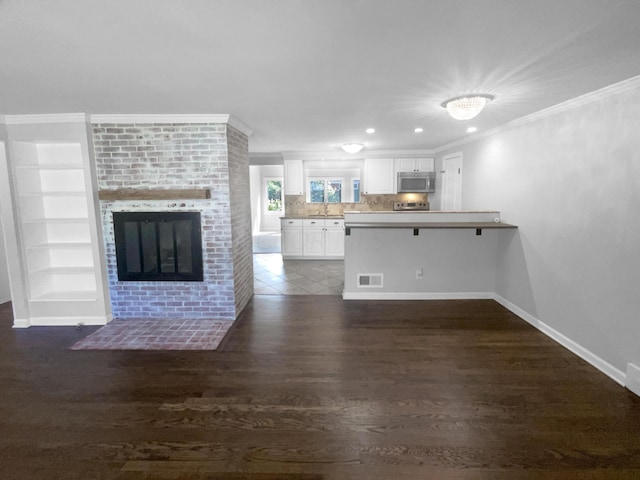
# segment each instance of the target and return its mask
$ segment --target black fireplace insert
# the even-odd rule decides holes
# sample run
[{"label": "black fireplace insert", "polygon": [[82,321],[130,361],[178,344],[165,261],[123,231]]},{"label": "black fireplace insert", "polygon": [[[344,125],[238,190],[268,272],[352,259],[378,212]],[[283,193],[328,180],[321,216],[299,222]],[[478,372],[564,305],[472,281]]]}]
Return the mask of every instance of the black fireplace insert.
[{"label": "black fireplace insert", "polygon": [[200,212],[138,212],[113,212],[114,229],[118,277],[119,281],[203,281],[201,226]]}]

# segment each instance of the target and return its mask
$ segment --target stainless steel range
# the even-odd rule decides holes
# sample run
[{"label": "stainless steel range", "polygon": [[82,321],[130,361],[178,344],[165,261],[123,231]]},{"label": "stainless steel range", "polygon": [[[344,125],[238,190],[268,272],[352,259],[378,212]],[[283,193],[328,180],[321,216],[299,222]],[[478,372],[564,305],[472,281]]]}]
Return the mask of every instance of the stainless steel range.
[{"label": "stainless steel range", "polygon": [[422,210],[427,211],[429,210],[429,202],[394,202],[393,211],[418,211]]}]

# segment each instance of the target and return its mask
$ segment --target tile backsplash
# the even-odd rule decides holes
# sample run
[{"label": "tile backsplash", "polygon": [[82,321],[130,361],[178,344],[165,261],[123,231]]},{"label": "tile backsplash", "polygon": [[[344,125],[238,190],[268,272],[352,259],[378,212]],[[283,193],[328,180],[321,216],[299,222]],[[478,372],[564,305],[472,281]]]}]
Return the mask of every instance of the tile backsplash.
[{"label": "tile backsplash", "polygon": [[331,215],[342,215],[346,211],[392,211],[394,202],[401,201],[424,202],[428,202],[428,194],[404,194],[370,195],[362,194],[360,203],[350,203],[326,204],[326,213],[324,204],[318,204],[306,203],[306,195],[285,195],[285,215],[289,217],[304,217],[312,215],[324,214]]}]

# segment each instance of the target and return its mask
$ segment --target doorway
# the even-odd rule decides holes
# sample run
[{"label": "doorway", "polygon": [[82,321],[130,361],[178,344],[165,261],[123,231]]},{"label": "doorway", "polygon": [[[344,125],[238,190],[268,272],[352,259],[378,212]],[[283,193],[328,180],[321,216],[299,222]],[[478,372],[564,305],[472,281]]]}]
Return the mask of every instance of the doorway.
[{"label": "doorway", "polygon": [[462,192],[463,152],[458,152],[453,154],[443,157],[443,181],[441,209],[447,211],[456,211],[461,210],[462,206],[461,196]]}]

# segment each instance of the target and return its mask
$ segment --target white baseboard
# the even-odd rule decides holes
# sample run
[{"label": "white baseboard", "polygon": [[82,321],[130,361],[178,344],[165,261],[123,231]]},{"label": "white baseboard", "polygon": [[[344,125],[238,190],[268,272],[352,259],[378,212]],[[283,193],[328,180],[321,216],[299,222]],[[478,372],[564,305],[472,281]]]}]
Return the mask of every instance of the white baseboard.
[{"label": "white baseboard", "polygon": [[14,319],[13,328],[19,329],[17,328],[26,328],[30,327],[30,324],[28,319],[22,319],[16,318]]},{"label": "white baseboard", "polygon": [[626,372],[626,388],[640,397],[640,366],[635,365],[628,362]]},{"label": "white baseboard", "polygon": [[494,299],[494,294],[487,292],[442,292],[444,293],[423,292],[343,292],[342,297],[345,300],[449,300],[472,299]]},{"label": "white baseboard", "polygon": [[13,328],[28,328],[32,326],[76,326],[80,325],[85,326],[105,325],[114,319],[111,314],[107,316],[85,317],[33,317],[29,319],[15,319],[14,321]]},{"label": "white baseboard", "polygon": [[627,383],[627,375],[590,351],[585,348],[514,304],[505,299],[499,295],[494,294],[494,299],[503,306],[526,321],[546,335],[578,356],[605,374],[622,386]]}]

